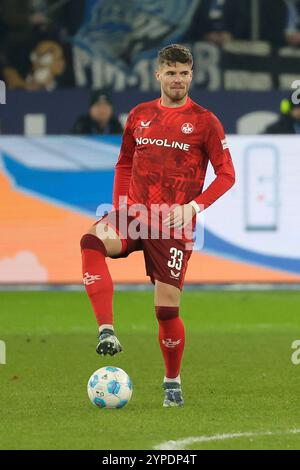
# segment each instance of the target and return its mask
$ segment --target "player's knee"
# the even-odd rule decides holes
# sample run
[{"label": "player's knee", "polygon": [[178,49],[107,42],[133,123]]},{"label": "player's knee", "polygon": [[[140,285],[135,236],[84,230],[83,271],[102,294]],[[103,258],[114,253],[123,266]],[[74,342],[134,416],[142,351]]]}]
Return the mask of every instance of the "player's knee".
[{"label": "player's knee", "polygon": [[107,256],[107,251],[105,246],[102,240],[101,240],[96,236],[92,234],[88,233],[87,233],[82,236],[82,237],[80,241],[81,250],[90,249],[96,250],[97,251],[103,253],[104,256]]},{"label": "player's knee", "polygon": [[179,316],[179,307],[170,307],[160,306],[156,306],[155,308],[157,320],[170,320],[175,318]]}]

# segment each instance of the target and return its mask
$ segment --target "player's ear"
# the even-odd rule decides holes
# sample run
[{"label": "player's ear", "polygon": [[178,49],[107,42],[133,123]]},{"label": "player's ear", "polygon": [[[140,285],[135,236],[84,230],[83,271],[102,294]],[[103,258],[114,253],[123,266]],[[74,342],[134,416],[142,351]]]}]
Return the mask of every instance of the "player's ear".
[{"label": "player's ear", "polygon": [[155,74],[156,80],[160,82],[160,71],[158,70],[156,70]]}]

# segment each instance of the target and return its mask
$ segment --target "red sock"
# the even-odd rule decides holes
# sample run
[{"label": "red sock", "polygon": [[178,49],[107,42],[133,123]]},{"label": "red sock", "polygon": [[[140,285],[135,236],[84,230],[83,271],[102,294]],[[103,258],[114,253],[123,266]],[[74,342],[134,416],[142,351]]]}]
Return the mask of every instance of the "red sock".
[{"label": "red sock", "polygon": [[156,315],[159,323],[159,341],[165,364],[166,376],[168,378],[175,378],[179,375],[184,347],[185,341],[185,332],[183,323],[179,315],[179,307],[165,307],[159,306],[155,307],[156,311]]},{"label": "red sock", "polygon": [[107,252],[103,243],[98,237],[90,234],[87,234],[82,237],[81,242],[82,261],[83,281],[85,285],[86,291],[89,297],[99,326],[103,324],[113,324],[113,311],[112,307],[113,293],[113,282],[106,263]]}]

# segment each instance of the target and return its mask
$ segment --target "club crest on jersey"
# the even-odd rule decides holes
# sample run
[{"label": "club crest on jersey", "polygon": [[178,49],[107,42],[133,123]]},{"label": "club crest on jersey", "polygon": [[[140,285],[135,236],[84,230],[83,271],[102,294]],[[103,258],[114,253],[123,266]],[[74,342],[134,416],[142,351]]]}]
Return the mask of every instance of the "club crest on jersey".
[{"label": "club crest on jersey", "polygon": [[193,132],[194,128],[192,124],[188,122],[184,123],[181,127],[181,131],[185,134],[191,134]]},{"label": "club crest on jersey", "polygon": [[148,122],[142,121],[141,122],[141,127],[144,128],[149,128],[151,121],[146,121]]}]

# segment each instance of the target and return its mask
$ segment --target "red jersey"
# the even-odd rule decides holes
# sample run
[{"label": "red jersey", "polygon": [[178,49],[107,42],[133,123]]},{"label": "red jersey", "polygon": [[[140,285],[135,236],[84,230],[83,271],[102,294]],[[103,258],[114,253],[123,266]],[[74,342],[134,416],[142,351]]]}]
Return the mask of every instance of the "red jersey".
[{"label": "red jersey", "polygon": [[[207,208],[234,184],[235,175],[230,153],[228,149],[222,125],[214,114],[194,102],[188,97],[186,103],[182,106],[174,108],[162,106],[159,99],[140,104],[133,109],[129,114],[125,128],[119,158],[116,166],[114,186],[114,206],[118,208],[120,196],[128,196],[128,204],[139,203],[148,207],[152,204],[186,204],[193,200]],[[206,190],[202,192],[209,160],[213,166],[216,176],[214,180]]]}]

